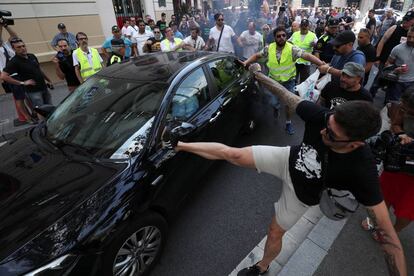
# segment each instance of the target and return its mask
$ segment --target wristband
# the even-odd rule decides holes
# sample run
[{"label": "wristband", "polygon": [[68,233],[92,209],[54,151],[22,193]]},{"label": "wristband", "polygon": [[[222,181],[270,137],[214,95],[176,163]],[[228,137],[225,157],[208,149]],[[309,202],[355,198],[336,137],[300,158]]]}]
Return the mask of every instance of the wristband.
[{"label": "wristband", "polygon": [[24,86],[25,84],[22,80],[20,83],[21,86]]},{"label": "wristband", "polygon": [[327,73],[329,74],[329,71],[332,67],[329,66],[326,72]]}]

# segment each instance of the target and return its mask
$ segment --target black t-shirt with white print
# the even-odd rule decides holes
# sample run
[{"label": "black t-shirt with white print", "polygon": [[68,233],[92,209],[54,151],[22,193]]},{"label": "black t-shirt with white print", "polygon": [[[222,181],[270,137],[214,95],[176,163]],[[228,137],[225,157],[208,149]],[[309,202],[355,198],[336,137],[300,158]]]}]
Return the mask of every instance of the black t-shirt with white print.
[{"label": "black t-shirt with white print", "polygon": [[349,153],[342,154],[331,151],[323,142],[320,131],[325,128],[325,115],[329,110],[325,108],[308,101],[302,101],[298,106],[296,110],[297,114],[305,121],[305,131],[303,141],[301,145],[291,147],[289,161],[289,170],[297,198],[309,206],[319,204],[320,194],[323,188],[323,183],[322,172],[324,155],[328,150],[328,163],[326,179],[326,186],[340,190],[345,190],[350,191],[359,202],[366,206],[372,206],[380,203],[383,199],[381,192],[374,158],[367,144]]},{"label": "black t-shirt with white print", "polygon": [[360,90],[356,91],[348,91],[340,87],[339,87],[338,83],[334,83],[330,82],[332,83],[328,83],[321,93],[321,97],[325,100],[325,107],[332,109],[336,106],[344,103],[348,101],[361,100],[372,102],[373,100],[371,94],[365,88],[361,86]]}]

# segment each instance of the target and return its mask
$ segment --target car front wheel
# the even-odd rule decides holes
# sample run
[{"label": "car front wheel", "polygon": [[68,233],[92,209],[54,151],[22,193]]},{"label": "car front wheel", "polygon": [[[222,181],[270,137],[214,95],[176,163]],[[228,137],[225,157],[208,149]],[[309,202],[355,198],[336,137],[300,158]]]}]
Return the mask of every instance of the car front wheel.
[{"label": "car front wheel", "polygon": [[157,263],[166,240],[167,230],[167,224],[164,218],[158,214],[154,213],[148,213],[143,216],[136,218],[121,229],[115,233],[116,237],[107,250],[105,250],[104,258],[105,274],[116,276],[132,275],[136,276],[147,275],[156,263]]}]

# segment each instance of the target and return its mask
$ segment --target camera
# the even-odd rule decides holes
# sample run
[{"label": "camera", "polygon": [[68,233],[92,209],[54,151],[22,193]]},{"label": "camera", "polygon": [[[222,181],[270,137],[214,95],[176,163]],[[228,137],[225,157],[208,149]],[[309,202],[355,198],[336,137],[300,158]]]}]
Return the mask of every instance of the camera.
[{"label": "camera", "polygon": [[401,145],[399,137],[388,130],[382,132],[375,141],[370,143],[371,149],[378,162],[383,162],[384,168],[385,171],[396,172],[405,172],[410,174],[414,174],[414,142],[409,144]]},{"label": "camera", "polygon": [[12,16],[12,13],[9,11],[4,10],[0,10],[0,24],[7,25],[14,25],[14,20],[9,18],[4,18],[4,16]]},{"label": "camera", "polygon": [[56,58],[60,61],[62,62],[66,60],[65,54],[63,52],[59,51],[56,55]]}]

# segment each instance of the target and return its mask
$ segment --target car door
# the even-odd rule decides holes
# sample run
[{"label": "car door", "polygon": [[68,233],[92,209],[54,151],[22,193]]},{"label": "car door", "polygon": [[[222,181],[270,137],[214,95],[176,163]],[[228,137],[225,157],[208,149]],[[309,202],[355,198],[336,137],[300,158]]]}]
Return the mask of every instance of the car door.
[{"label": "car door", "polygon": [[[217,136],[222,135],[215,131],[217,119],[220,115],[219,111],[222,103],[216,98],[212,98],[212,89],[214,88],[209,81],[205,66],[200,66],[185,76],[182,80],[173,90],[173,96],[162,125],[172,124],[176,125],[182,122],[186,122],[191,124],[196,128],[191,134],[186,137],[186,141],[196,142],[207,141],[215,141]],[[153,205],[162,207],[169,211],[174,210],[191,190],[198,185],[198,181],[205,173],[212,161],[207,160],[190,153],[182,152],[177,153],[163,149],[161,145],[161,138],[158,136],[156,143],[157,145],[150,157],[148,161],[151,163],[153,168],[147,176],[147,182],[151,190]],[[162,132],[161,128],[158,132]]]},{"label": "car door", "polygon": [[214,60],[208,63],[207,66],[211,78],[216,88],[215,91],[215,96],[220,103],[220,107],[219,111],[221,116],[217,120],[215,128],[221,130],[222,135],[218,137],[218,141],[228,144],[232,143],[239,133],[241,128],[247,121],[250,115],[250,103],[252,100],[252,79],[248,71],[232,56],[229,56]]}]

